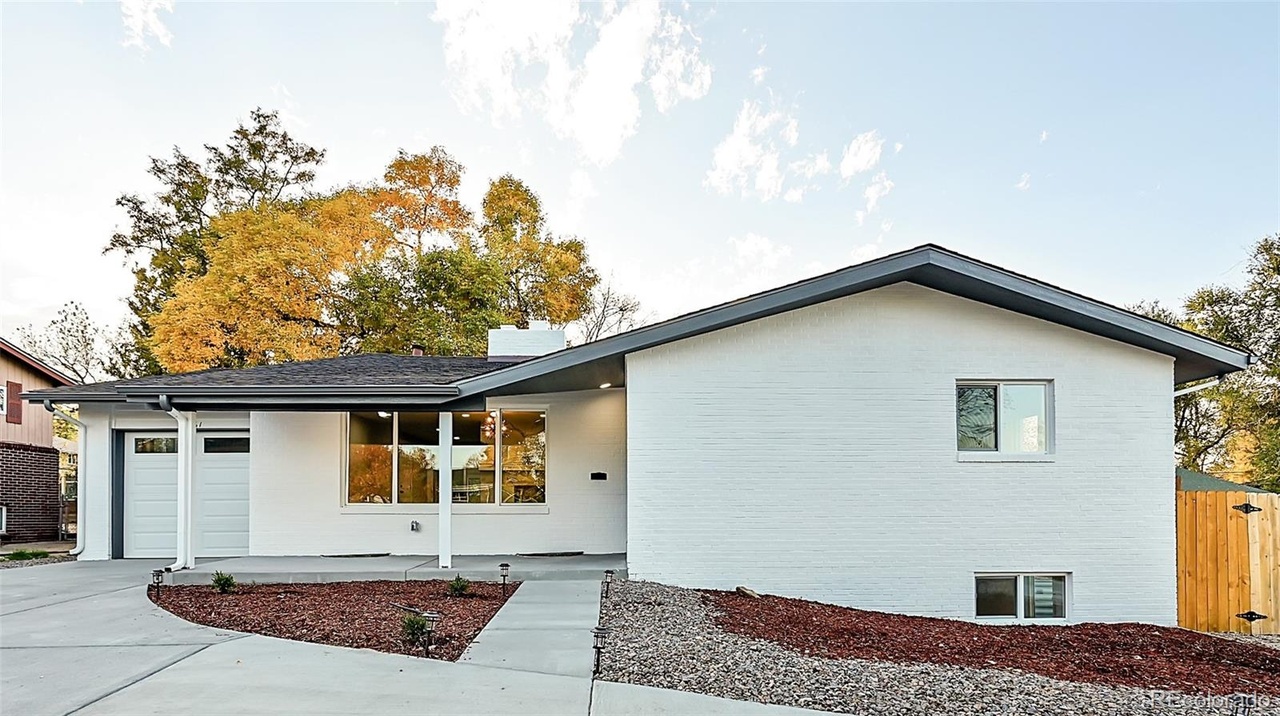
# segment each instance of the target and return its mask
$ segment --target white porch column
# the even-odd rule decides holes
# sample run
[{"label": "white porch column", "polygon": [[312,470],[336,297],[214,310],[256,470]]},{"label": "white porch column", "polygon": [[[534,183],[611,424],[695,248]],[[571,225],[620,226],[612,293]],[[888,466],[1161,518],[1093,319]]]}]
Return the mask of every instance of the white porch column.
[{"label": "white porch column", "polygon": [[452,412],[441,412],[439,416],[438,496],[438,568],[451,568],[452,547],[451,540],[452,533],[451,522],[452,488],[453,425]]},{"label": "white porch column", "polygon": [[176,570],[194,567],[193,526],[193,508],[194,458],[197,447],[195,417],[193,412],[172,410],[171,413],[177,422],[177,455],[178,459],[177,492],[176,550],[175,561],[171,567]]}]

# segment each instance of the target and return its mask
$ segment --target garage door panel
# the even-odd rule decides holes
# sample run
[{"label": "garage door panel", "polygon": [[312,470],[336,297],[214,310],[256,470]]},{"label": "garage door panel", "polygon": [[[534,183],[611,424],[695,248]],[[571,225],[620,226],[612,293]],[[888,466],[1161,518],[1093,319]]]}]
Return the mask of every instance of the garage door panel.
[{"label": "garage door panel", "polygon": [[[248,436],[221,436],[210,438],[200,435],[197,439],[193,493],[193,548],[196,557],[235,556],[248,554]],[[125,442],[129,449],[125,457],[125,557],[173,557],[176,553],[177,503],[177,454],[166,450],[176,449],[172,434],[130,434]],[[206,446],[213,446],[216,450],[206,453]]]}]

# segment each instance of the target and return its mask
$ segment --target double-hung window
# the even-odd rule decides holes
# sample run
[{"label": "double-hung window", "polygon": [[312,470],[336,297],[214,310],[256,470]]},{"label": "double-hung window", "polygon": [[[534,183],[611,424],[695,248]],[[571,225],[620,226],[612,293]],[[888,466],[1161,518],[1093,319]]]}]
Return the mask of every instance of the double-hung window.
[{"label": "double-hung window", "polygon": [[975,578],[975,616],[979,618],[1030,619],[1065,619],[1067,615],[1067,574],[977,574]]},{"label": "double-hung window", "polygon": [[1052,383],[1047,381],[958,381],[956,387],[956,421],[957,449],[962,452],[983,452],[1017,454],[1044,454],[1052,452]]},{"label": "double-hung window", "polygon": [[348,417],[346,504],[438,504],[441,455],[448,455],[451,463],[450,494],[445,498],[456,504],[545,504],[546,462],[545,412],[536,410],[481,410],[472,412],[456,412],[451,415],[452,432],[451,445],[441,445],[440,413],[400,412],[352,412]]}]

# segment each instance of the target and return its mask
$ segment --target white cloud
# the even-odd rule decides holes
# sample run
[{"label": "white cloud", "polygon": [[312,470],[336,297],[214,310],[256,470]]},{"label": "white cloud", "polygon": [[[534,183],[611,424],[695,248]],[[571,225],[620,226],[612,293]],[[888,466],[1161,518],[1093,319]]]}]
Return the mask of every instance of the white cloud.
[{"label": "white cloud", "polygon": [[[561,138],[574,142],[584,160],[601,167],[615,160],[626,140],[636,133],[642,112],[638,89],[647,84],[659,112],[668,112],[681,101],[700,98],[710,90],[712,67],[700,57],[701,41],[684,20],[653,0],[633,2],[618,10],[614,5],[591,6],[585,13],[576,2],[559,0],[553,3],[474,3],[457,0],[441,0],[431,18],[444,26],[443,46],[453,96],[463,111],[487,114],[495,126],[520,119],[527,108],[541,115]],[[542,78],[534,83],[522,79],[530,75]],[[588,17],[591,10],[598,10],[598,17]]]},{"label": "white cloud", "polygon": [[590,175],[584,169],[576,169],[570,175],[564,220],[568,229],[575,230],[581,223],[587,202],[598,195],[598,191]]},{"label": "white cloud", "polygon": [[882,253],[883,249],[882,239],[878,237],[875,242],[870,243],[857,246],[850,251],[850,259],[853,264],[863,263],[877,257]]},{"label": "white cloud", "polygon": [[759,103],[748,100],[744,102],[731,131],[713,150],[712,167],[707,173],[703,185],[725,195],[739,192],[744,198],[754,196],[763,201],[773,200],[782,192],[783,182],[779,143],[793,145],[798,137],[796,119],[780,109],[763,110]]},{"label": "white cloud", "polygon": [[308,128],[310,124],[298,114],[299,105],[290,91],[283,83],[276,83],[271,89],[274,100],[282,122],[286,128],[296,131]]},{"label": "white cloud", "polygon": [[173,12],[174,4],[173,0],[119,0],[122,19],[126,34],[122,44],[126,47],[137,47],[145,51],[150,49],[147,38],[151,37],[166,47],[171,45],[172,35],[159,16],[160,11]]},{"label": "white cloud", "polygon": [[864,188],[863,195],[865,202],[864,208],[854,213],[858,224],[862,226],[867,218],[877,210],[881,200],[891,192],[895,185],[883,171],[873,177],[872,181]]},{"label": "white cloud", "polygon": [[712,77],[712,67],[701,60],[700,40],[678,16],[664,12],[656,41],[649,50],[650,79],[648,83],[658,110],[664,114],[683,99],[696,100],[706,95],[710,88]]},{"label": "white cloud", "polygon": [[1049,137],[1049,134],[1048,130],[1041,130],[1039,142],[1042,144],[1046,142]]},{"label": "white cloud", "polygon": [[840,164],[840,171],[842,178],[848,179],[858,174],[874,168],[880,159],[884,142],[876,129],[856,136],[845,149]]},{"label": "white cloud", "polygon": [[800,203],[803,199],[806,188],[804,187],[792,187],[786,191],[783,197],[785,202],[794,203]]},{"label": "white cloud", "polygon": [[904,143],[898,142],[894,144],[894,153],[896,154],[901,152],[904,147]]},{"label": "white cloud", "polygon": [[754,84],[759,85],[763,83],[767,72],[769,68],[762,65],[756,67],[750,72],[750,76]]},{"label": "white cloud", "polygon": [[886,219],[881,221],[880,229],[883,234],[887,234],[893,229],[894,221]]},{"label": "white cloud", "polygon": [[789,168],[793,173],[808,179],[829,173],[833,168],[826,150],[822,152],[792,163]]},{"label": "white cloud", "polygon": [[1018,182],[1013,186],[1020,191],[1026,191],[1030,189],[1031,185],[1031,177],[1030,173],[1023,173]]}]

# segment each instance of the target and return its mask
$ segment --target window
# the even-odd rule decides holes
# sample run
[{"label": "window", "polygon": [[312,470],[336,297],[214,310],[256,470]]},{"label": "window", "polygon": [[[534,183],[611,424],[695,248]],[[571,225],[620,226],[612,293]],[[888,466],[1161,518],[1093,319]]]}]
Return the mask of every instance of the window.
[{"label": "window", "polygon": [[545,429],[545,413],[534,411],[505,411],[501,412],[502,502],[506,504],[519,503],[545,503],[546,434]]},{"label": "window", "polygon": [[246,436],[238,436],[236,437],[204,437],[203,442],[203,450],[205,454],[250,453],[250,438]]},{"label": "window", "polygon": [[981,451],[1020,454],[1042,454],[1050,451],[1051,384],[1047,382],[963,382],[956,385],[956,413],[957,447],[959,451]]},{"label": "window", "polygon": [[[440,413],[359,412],[348,414],[347,504],[439,504],[440,451],[450,449],[452,468],[450,501],[458,504],[545,504],[546,464],[545,412],[539,411],[482,410],[452,413],[452,446],[440,446]],[[504,456],[500,465],[494,461],[497,454]]]},{"label": "window", "polygon": [[140,437],[134,439],[134,450],[135,454],[154,454],[177,453],[177,437],[150,437],[144,438]]},{"label": "window", "polygon": [[7,506],[0,505],[0,534],[4,534],[7,533]]},{"label": "window", "polygon": [[1067,578],[1065,574],[1032,575],[1000,574],[1000,575],[975,575],[975,615],[980,618],[1061,619],[1066,618]]}]

